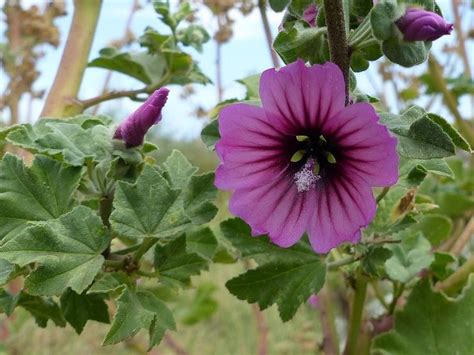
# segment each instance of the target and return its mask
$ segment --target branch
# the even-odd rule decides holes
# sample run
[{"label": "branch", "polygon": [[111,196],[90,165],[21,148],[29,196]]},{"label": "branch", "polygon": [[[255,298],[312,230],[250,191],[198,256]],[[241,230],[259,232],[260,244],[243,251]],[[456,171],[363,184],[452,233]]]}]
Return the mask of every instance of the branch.
[{"label": "branch", "polygon": [[326,284],[324,288],[317,294],[320,300],[320,305],[319,309],[320,315],[320,321],[322,326],[323,338],[323,350],[325,354],[330,354],[339,355],[339,339],[337,331],[335,324],[333,304],[334,300],[332,299],[328,285]]},{"label": "branch", "polygon": [[342,0],[324,0],[325,17],[328,30],[328,37],[331,61],[339,66],[343,74],[345,83],[346,105],[349,103],[349,82],[350,50],[346,35],[344,10]]},{"label": "branch", "polygon": [[74,0],[74,12],[72,21],[67,40],[54,82],[46,100],[41,116],[56,117],[64,117],[68,115],[81,112],[81,108],[75,100],[77,96],[88,61],[89,54],[96,29],[101,6],[103,0]]},{"label": "branch", "polygon": [[92,106],[97,105],[105,101],[121,98],[128,97],[134,100],[138,94],[146,93],[149,92],[149,88],[146,87],[141,89],[124,91],[115,91],[107,92],[102,95],[89,99],[78,101],[83,109],[84,110]]}]

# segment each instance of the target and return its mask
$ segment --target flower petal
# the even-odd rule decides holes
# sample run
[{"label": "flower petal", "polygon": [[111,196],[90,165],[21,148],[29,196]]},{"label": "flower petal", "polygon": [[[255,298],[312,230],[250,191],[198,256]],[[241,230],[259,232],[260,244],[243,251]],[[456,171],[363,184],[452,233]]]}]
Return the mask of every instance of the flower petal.
[{"label": "flower petal", "polygon": [[251,227],[254,235],[267,233],[272,241],[276,244],[282,247],[288,247],[294,244],[301,238],[304,233],[309,217],[314,210],[316,201],[308,199],[308,194],[304,193],[298,193],[295,185],[290,176],[281,176],[280,178],[272,181],[265,185],[246,189],[240,189],[235,191],[231,198],[229,207],[231,212],[245,220]]},{"label": "flower petal", "polygon": [[223,109],[219,116],[219,127],[221,138],[216,145],[216,149],[221,161],[216,173],[215,183],[218,188],[232,190],[240,188],[256,186],[266,183],[270,180],[278,178],[285,170],[289,163],[288,152],[284,149],[286,136],[269,123],[262,108],[255,106],[243,104],[234,104]]},{"label": "flower petal", "polygon": [[356,103],[345,108],[332,118],[323,131],[324,137],[331,137],[335,142],[342,157],[336,158],[340,164],[341,168],[345,175],[356,174],[360,175],[366,182],[372,186],[386,186],[393,185],[398,180],[398,167],[399,159],[396,149],[397,142],[395,138],[391,137],[386,127],[378,123],[379,118],[374,109],[369,103]]},{"label": "flower petal", "polygon": [[270,117],[280,120],[288,133],[297,134],[307,129],[324,125],[325,121],[344,107],[345,99],[345,89],[343,76],[339,68],[334,63],[329,63],[307,67],[301,59],[278,70],[272,69],[266,70],[262,75],[260,81],[260,95],[263,107]]},{"label": "flower petal", "polygon": [[375,215],[376,207],[371,188],[359,177],[349,177],[339,176],[332,179],[319,189],[313,192],[313,198],[317,200],[317,204],[314,214],[310,217],[308,225],[308,231],[310,242],[314,250],[319,253],[327,253],[333,248],[344,242],[349,242],[356,243],[360,238],[360,228],[368,225]]}]

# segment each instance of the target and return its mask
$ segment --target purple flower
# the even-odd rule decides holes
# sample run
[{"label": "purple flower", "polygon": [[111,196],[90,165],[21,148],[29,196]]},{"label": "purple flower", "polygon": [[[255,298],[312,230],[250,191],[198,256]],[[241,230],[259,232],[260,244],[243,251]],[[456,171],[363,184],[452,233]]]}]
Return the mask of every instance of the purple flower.
[{"label": "purple flower", "polygon": [[330,63],[308,67],[300,60],[277,71],[271,68],[262,74],[260,82],[260,95],[263,107],[244,104],[232,104],[221,110],[219,121],[220,139],[215,147],[221,162],[216,172],[215,184],[219,188],[232,191],[229,210],[244,220],[251,226],[253,236],[267,234],[274,243],[282,247],[294,245],[306,231],[315,252],[324,253],[343,242],[357,242],[360,238],[360,228],[366,226],[374,218],[376,207],[371,187],[393,185],[398,179],[398,156],[396,152],[396,140],[389,136],[387,128],[378,123],[379,118],[371,105],[367,103],[358,103],[345,107],[344,79],[337,65]]},{"label": "purple flower", "polygon": [[453,24],[447,23],[444,18],[433,12],[415,8],[409,8],[406,12],[404,16],[397,20],[396,24],[402,33],[405,41],[433,41],[441,37],[441,36],[450,34],[453,28]]},{"label": "purple flower", "polygon": [[303,17],[304,21],[308,23],[311,27],[316,27],[316,18],[318,13],[318,9],[316,4],[311,4],[304,10],[303,15]]},{"label": "purple flower", "polygon": [[114,137],[116,139],[121,139],[125,141],[127,148],[135,147],[140,145],[143,143],[144,137],[150,127],[158,123],[162,117],[161,113],[162,109],[166,103],[169,90],[166,88],[161,88],[155,91],[142,105],[125,120],[120,123],[115,132]]}]

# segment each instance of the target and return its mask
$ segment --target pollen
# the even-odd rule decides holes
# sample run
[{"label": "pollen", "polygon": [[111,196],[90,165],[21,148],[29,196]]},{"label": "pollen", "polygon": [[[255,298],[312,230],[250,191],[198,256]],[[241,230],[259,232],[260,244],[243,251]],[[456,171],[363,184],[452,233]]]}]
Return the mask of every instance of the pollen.
[{"label": "pollen", "polygon": [[312,159],[308,159],[303,168],[294,174],[294,179],[298,192],[303,192],[308,191],[315,186],[316,182],[322,177],[315,173],[315,166],[317,165]]}]

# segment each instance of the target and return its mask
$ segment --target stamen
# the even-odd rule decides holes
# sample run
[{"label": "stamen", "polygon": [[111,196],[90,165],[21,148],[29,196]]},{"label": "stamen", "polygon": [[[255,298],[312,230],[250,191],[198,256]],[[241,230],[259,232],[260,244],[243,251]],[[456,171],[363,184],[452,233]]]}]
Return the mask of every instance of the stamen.
[{"label": "stamen", "polygon": [[317,164],[312,159],[308,159],[303,168],[294,175],[295,182],[298,192],[302,192],[309,191],[313,187],[314,187],[316,183],[321,177],[320,175],[315,175],[314,169]]}]

